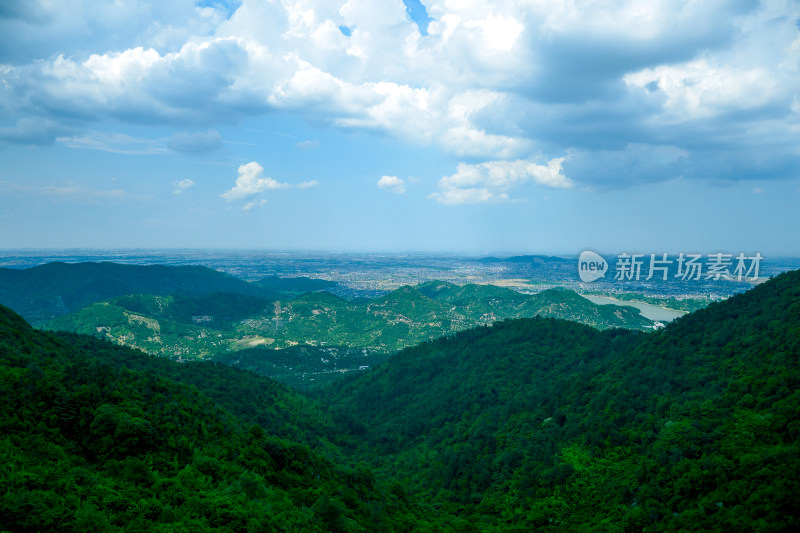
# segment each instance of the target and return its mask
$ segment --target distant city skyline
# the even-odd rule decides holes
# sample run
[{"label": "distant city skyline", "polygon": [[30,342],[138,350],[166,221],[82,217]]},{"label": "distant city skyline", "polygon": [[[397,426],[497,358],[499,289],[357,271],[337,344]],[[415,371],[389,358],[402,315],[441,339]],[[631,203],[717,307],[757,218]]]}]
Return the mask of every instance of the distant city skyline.
[{"label": "distant city skyline", "polygon": [[621,1],[600,6],[590,2],[449,2],[436,0],[260,1],[175,1],[22,3],[0,9],[0,249],[232,249],[353,252],[576,255],[586,248],[612,254],[623,252],[761,253],[767,258],[800,254],[800,19],[798,2],[651,4]]}]

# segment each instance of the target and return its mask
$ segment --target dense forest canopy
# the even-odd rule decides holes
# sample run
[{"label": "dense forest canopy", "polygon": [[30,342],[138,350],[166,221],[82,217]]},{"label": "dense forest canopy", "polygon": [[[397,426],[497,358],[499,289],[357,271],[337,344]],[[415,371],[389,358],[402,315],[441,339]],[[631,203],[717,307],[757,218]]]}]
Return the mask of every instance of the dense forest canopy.
[{"label": "dense forest canopy", "polygon": [[[19,530],[189,529],[363,531],[792,531],[800,527],[800,271],[786,273],[726,301],[712,304],[652,333],[592,327],[553,318],[514,319],[453,334],[400,351],[375,369],[353,374],[310,397],[261,376],[212,362],[177,363],[86,336],[37,331],[9,309],[0,308],[0,441],[2,501],[0,529]],[[429,286],[427,299],[450,288]]]},{"label": "dense forest canopy", "polygon": [[56,262],[25,269],[0,268],[0,302],[23,316],[30,322],[39,325],[54,317],[77,311],[91,304],[130,295],[144,294],[158,296],[174,295],[182,297],[180,311],[189,312],[192,306],[206,314],[209,305],[212,311],[222,306],[223,310],[232,306],[218,303],[220,297],[231,299],[249,296],[250,309],[254,300],[262,302],[258,309],[264,308],[263,301],[296,296],[305,292],[326,289],[337,284],[328,281],[305,278],[285,278],[267,277],[252,283],[207,267],[196,265],[177,266],[155,265],[137,265],[101,262],[64,263]]},{"label": "dense forest canopy", "polygon": [[186,530],[197,531],[346,531],[427,529],[431,510],[397,496],[366,467],[347,464],[326,437],[332,432],[329,418],[318,406],[280,384],[231,368],[213,364],[183,365],[86,337],[61,337],[33,330],[18,315],[0,307],[0,399],[4,408],[0,422],[0,457],[5,458],[1,473],[0,530],[26,531]]}]

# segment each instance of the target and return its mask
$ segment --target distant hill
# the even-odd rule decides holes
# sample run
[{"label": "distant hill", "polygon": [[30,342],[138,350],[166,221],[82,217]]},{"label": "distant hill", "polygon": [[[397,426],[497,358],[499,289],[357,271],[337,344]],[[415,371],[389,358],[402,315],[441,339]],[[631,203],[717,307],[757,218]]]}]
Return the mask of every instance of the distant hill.
[{"label": "distant hill", "polygon": [[[783,274],[747,292],[679,319],[662,330],[647,334],[619,330],[599,331],[575,323],[543,318],[497,322],[493,327],[474,329],[399,352],[375,370],[345,378],[324,391],[325,402],[338,408],[349,429],[363,439],[358,453],[383,472],[402,472],[410,491],[474,522],[480,530],[547,531],[794,531],[800,527],[800,367],[800,271]],[[441,296],[456,289],[439,285],[427,288],[429,294]]]},{"label": "distant hill", "polygon": [[478,324],[488,324],[498,320],[524,317],[545,316],[575,321],[601,329],[619,327],[631,329],[648,329],[654,324],[632,307],[614,306],[609,307],[596,305],[572,291],[557,289],[550,289],[531,295],[523,294],[508,288],[486,285],[467,284],[462,286],[440,281],[431,281],[418,286],[416,290],[434,300],[454,306]]},{"label": "distant hill", "polygon": [[519,263],[542,264],[553,264],[574,263],[574,260],[553,256],[531,255],[522,255],[520,256],[512,256],[505,258],[492,257],[492,256],[479,259],[478,262],[485,263]]},{"label": "distant hill", "polygon": [[[303,293],[332,287],[333,282],[302,277],[292,278],[268,277],[253,284],[224,273],[202,266],[130,265],[106,262],[100,263],[51,263],[27,269],[0,268],[0,302],[14,310],[36,325],[58,316],[77,311],[91,304],[129,295],[183,296],[186,309],[194,305],[198,308],[194,315],[215,314],[201,309],[224,294],[244,296],[265,300],[293,297]],[[211,297],[202,302],[188,303],[186,299]],[[250,308],[244,305],[238,312]]]},{"label": "distant hill", "polygon": [[163,295],[176,294],[201,296],[219,292],[236,293],[254,296],[265,296],[265,291],[238,278],[201,266],[128,265],[104,262],[106,263],[51,263],[28,269],[14,269],[0,268],[0,302],[24,316],[28,320],[36,323],[83,308],[87,305],[130,294],[146,294]]},{"label": "distant hill", "polygon": [[[509,289],[486,285],[458,285],[435,281],[414,287],[406,286],[375,299],[348,301],[324,291],[307,293],[292,300],[266,301],[243,295],[214,295],[202,298],[140,295],[126,296],[88,306],[78,311],[58,317],[46,323],[48,329],[100,336],[150,353],[178,359],[216,359],[237,364],[294,385],[300,380],[316,385],[341,376],[343,370],[357,370],[362,366],[374,366],[393,351],[480,325],[487,325],[503,319],[541,315],[574,320],[600,328],[648,329],[653,324],[632,307],[600,306],[570,291],[549,290],[533,295],[525,295]],[[336,357],[306,354],[315,361],[307,363],[274,350],[291,348],[299,345],[335,350]],[[338,357],[349,348],[366,349],[365,357]],[[234,354],[244,349],[257,349],[243,359]]]},{"label": "distant hill", "polygon": [[283,278],[275,276],[269,276],[259,279],[255,284],[265,290],[272,294],[278,294],[284,298],[297,296],[304,293],[311,292],[329,290],[339,285],[333,281],[303,277],[299,277]]}]

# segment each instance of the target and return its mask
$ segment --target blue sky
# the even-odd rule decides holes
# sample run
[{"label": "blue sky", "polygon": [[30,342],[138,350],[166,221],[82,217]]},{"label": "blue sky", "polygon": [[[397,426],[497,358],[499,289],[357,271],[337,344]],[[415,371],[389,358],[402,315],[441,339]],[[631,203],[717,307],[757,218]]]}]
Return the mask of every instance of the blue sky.
[{"label": "blue sky", "polygon": [[796,2],[514,2],[362,0],[334,1],[301,0],[56,2],[36,0],[0,6],[0,248],[87,247],[311,249],[341,251],[577,252],[587,247],[606,252],[757,252],[773,255],[800,255],[800,104],[800,5]]}]

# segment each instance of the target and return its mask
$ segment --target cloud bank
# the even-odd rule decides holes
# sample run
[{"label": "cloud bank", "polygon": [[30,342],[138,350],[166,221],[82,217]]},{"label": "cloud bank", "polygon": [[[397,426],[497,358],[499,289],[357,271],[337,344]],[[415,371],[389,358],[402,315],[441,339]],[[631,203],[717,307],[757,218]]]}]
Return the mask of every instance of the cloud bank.
[{"label": "cloud bank", "polygon": [[[201,133],[178,133],[167,141],[171,150],[194,152],[217,149],[222,141],[214,126],[277,110],[320,119],[337,128],[375,131],[411,143],[436,146],[463,161],[454,175],[443,177],[434,199],[447,204],[505,200],[522,181],[557,188],[573,183],[601,187],[621,187],[640,182],[676,179],[719,180],[796,177],[800,162],[800,51],[800,5],[795,1],[651,3],[646,10],[636,1],[469,2],[425,1],[426,12],[411,20],[401,0],[288,0],[281,2],[243,0],[232,8],[217,4],[201,7],[188,0],[105,4],[33,2],[0,13],[0,122],[0,141],[46,145],[67,131],[110,120],[168,126]],[[245,164],[235,187],[222,196],[228,201],[284,186]],[[530,161],[551,161],[543,167]]]}]

